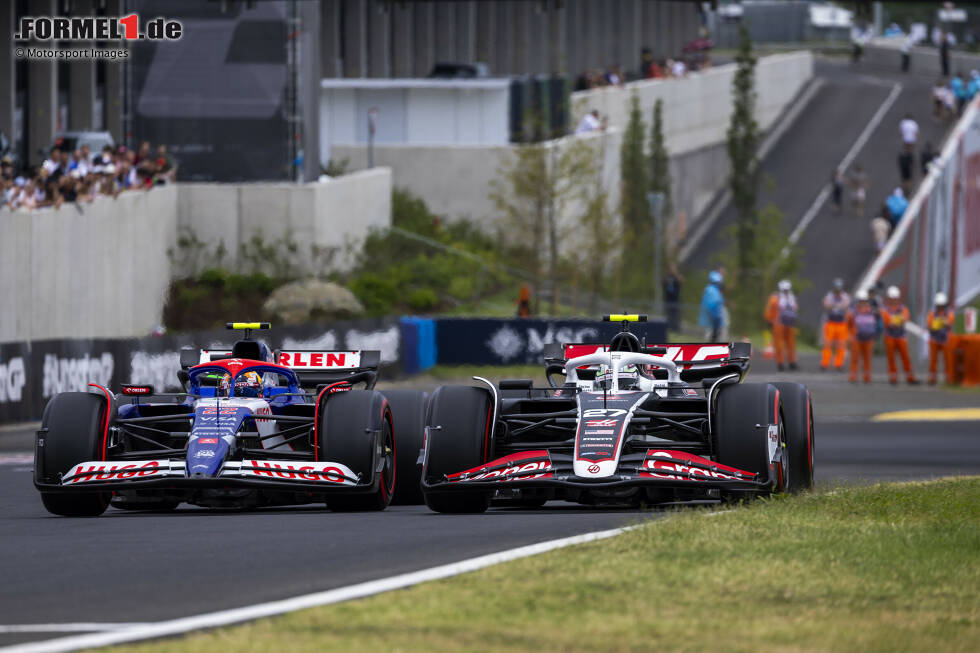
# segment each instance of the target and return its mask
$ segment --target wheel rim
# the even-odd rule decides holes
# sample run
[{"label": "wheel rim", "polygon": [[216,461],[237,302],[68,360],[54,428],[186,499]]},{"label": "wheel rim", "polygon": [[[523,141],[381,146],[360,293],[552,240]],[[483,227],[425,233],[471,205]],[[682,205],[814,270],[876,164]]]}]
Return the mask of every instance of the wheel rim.
[{"label": "wheel rim", "polygon": [[384,465],[381,472],[382,476],[382,485],[385,496],[390,496],[393,492],[395,476],[395,455],[392,431],[390,424],[386,418],[384,429],[384,438],[382,452],[384,459]]},{"label": "wheel rim", "polygon": [[780,443],[780,463],[778,468],[779,478],[779,490],[785,492],[790,486],[790,477],[789,450],[787,446],[785,424],[780,413],[779,421]]}]

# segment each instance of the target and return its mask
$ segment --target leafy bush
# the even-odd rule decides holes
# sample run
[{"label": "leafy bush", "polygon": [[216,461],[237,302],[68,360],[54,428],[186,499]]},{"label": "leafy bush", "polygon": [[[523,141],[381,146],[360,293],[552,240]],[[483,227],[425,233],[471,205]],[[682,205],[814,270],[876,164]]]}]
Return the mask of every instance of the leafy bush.
[{"label": "leafy bush", "polygon": [[430,312],[444,310],[489,295],[514,282],[503,270],[502,250],[497,239],[486,233],[473,222],[460,220],[447,223],[430,211],[423,200],[403,190],[395,189],[392,196],[392,229],[373,231],[366,239],[355,268],[347,278],[347,284],[370,313],[376,315],[403,312]]},{"label": "leafy bush", "polygon": [[426,288],[420,288],[413,291],[408,300],[408,305],[413,311],[422,312],[431,311],[438,305],[439,301],[437,295],[432,289]]}]

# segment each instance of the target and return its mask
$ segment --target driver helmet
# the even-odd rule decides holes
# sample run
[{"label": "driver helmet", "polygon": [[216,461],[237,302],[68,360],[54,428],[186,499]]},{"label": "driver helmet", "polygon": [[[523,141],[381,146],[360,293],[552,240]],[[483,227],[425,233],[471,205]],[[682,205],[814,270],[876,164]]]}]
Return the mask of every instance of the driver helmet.
[{"label": "driver helmet", "polygon": [[247,371],[237,376],[234,383],[235,396],[242,397],[262,397],[263,393],[263,385],[261,376],[257,373],[253,371]]},{"label": "driver helmet", "polygon": [[[637,366],[632,364],[621,367],[619,373],[618,384],[619,390],[630,390],[637,389],[639,385],[639,378],[640,374]],[[606,364],[600,364],[595,377],[597,389],[611,390],[613,386],[613,368]]]}]

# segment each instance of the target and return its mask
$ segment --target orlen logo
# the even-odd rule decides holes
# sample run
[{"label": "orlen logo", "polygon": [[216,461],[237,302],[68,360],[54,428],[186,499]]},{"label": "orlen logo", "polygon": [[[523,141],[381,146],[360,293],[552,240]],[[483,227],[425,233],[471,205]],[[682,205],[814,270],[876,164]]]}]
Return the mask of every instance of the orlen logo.
[{"label": "orlen logo", "polygon": [[284,366],[296,368],[308,367],[313,368],[336,367],[346,367],[350,366],[350,356],[345,352],[285,352],[280,352],[279,359],[279,364]]}]

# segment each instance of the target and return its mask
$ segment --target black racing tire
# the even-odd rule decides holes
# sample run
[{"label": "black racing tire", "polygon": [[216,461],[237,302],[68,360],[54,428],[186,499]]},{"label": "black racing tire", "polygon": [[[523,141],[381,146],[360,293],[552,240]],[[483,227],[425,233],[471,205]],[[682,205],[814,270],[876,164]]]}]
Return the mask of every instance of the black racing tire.
[{"label": "black racing tire", "polygon": [[173,512],[179,506],[180,502],[176,500],[166,500],[154,501],[150,500],[142,501],[128,501],[128,502],[113,500],[111,506],[118,509],[132,511],[141,511],[161,513]]},{"label": "black racing tire", "polygon": [[[785,442],[785,427],[777,391],[772,385],[765,383],[748,383],[725,387],[719,392],[714,420],[714,444],[718,462],[743,470],[761,474],[763,478],[769,476],[768,426],[775,419],[780,429],[780,441]],[[770,488],[774,491],[782,491],[787,475],[786,464],[777,469],[776,478]],[[723,492],[730,499],[745,498],[754,494],[764,494],[766,491],[746,491],[732,490]]]},{"label": "black racing tire", "polygon": [[421,487],[421,467],[418,463],[419,454],[423,445],[428,393],[414,390],[388,390],[383,392],[389,403],[393,421],[395,446],[398,455],[396,459],[396,480],[392,503],[396,505],[420,505],[424,503]]},{"label": "black racing tire", "polygon": [[808,491],[813,489],[813,418],[811,397],[806,385],[792,382],[772,383],[779,391],[783,414],[785,418],[786,448],[789,458],[789,470],[787,491],[794,492]]},{"label": "black racing tire", "polygon": [[[44,437],[44,445],[36,455],[35,466],[40,468],[46,480],[54,481],[59,475],[64,475],[79,463],[103,459],[103,436],[106,419],[112,418],[107,414],[110,409],[107,398],[84,392],[66,392],[55,395],[45,408],[42,429],[48,429]],[[108,492],[41,492],[42,503],[49,512],[56,515],[72,517],[86,517],[99,516],[107,509],[111,496]]]},{"label": "black racing tire", "polygon": [[[491,446],[490,440],[491,398],[486,389],[470,386],[440,386],[433,393],[430,400],[426,423],[430,427],[429,431],[427,475],[431,478],[438,478],[479,466],[487,460]],[[450,492],[423,492],[425,503],[433,511],[443,513],[483,513],[489,506],[492,492],[474,492],[454,491]]]},{"label": "black racing tire", "polygon": [[395,463],[396,455],[391,413],[386,399],[381,393],[371,390],[353,390],[323,397],[318,417],[317,432],[318,460],[342,463],[356,473],[373,476],[377,462],[376,450],[380,433],[384,463],[376,489],[369,493],[328,495],[326,503],[330,510],[341,512],[383,510],[389,505],[397,478]]}]

